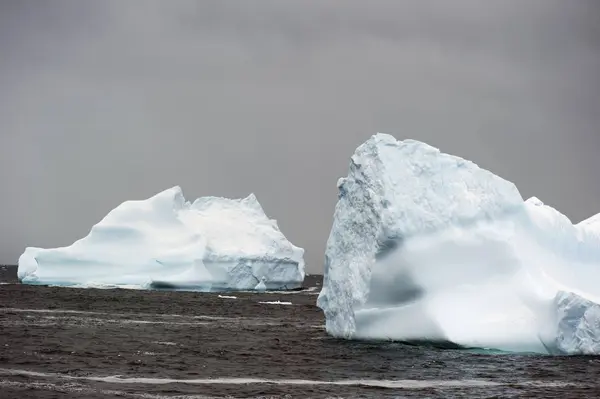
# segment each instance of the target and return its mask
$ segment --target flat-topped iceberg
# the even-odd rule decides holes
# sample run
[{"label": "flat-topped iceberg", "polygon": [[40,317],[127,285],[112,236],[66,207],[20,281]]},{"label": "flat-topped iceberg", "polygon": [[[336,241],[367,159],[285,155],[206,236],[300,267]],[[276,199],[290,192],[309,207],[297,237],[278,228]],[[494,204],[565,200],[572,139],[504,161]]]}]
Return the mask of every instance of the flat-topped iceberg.
[{"label": "flat-topped iceberg", "polygon": [[268,219],[254,195],[241,199],[230,199],[215,197],[202,197],[190,203],[185,200],[180,187],[174,187],[145,200],[124,202],[114,209],[92,228],[87,236],[66,247],[49,249],[28,247],[19,258],[18,276],[22,283],[61,285],[85,287],[110,286],[187,289],[205,291],[238,290],[252,290],[260,284],[262,289],[284,290],[301,288],[304,277],[304,250],[291,244],[279,230],[276,221]]},{"label": "flat-topped iceberg", "polygon": [[464,159],[443,153],[429,145],[413,140],[398,141],[388,134],[376,134],[360,146],[352,157],[348,177],[338,181],[339,197],[326,250],[324,287],[318,298],[318,305],[325,312],[327,333],[342,338],[444,341],[467,347],[488,348],[508,351],[559,354],[600,353],[600,217],[594,217],[574,226],[567,217],[535,198],[524,201],[515,185]]}]

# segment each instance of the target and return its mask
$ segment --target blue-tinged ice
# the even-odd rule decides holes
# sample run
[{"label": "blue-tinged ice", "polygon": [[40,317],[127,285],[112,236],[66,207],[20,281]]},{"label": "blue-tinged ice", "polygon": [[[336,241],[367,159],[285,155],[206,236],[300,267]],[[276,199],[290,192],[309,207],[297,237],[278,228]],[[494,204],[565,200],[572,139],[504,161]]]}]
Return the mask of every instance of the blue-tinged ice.
[{"label": "blue-tinged ice", "polygon": [[498,349],[505,351],[571,354],[600,352],[600,215],[575,225],[565,216],[534,197],[524,201],[515,185],[464,159],[443,153],[429,145],[413,140],[398,141],[388,134],[376,134],[359,147],[351,159],[349,174],[338,182],[339,197],[326,250],[324,287],[317,300],[326,317],[326,327],[329,334],[343,338],[448,341],[467,347]]},{"label": "blue-tinged ice", "polygon": [[266,289],[284,290],[300,288],[304,278],[304,250],[291,244],[278,228],[276,221],[268,219],[254,195],[241,199],[229,199],[217,197],[202,197],[191,203],[185,201],[180,187],[173,187],[145,200],[123,202],[93,227],[87,236],[66,247],[47,249],[28,247],[19,259],[18,276],[23,283],[63,285],[83,287],[119,286],[125,287],[183,289],[206,291],[237,290],[252,290],[262,281]]}]

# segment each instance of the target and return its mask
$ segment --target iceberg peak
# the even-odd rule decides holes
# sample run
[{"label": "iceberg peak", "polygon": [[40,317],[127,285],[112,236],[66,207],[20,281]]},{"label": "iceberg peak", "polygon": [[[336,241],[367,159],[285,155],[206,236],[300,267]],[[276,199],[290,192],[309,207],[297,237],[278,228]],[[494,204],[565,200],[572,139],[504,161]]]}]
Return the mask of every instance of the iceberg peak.
[{"label": "iceberg peak", "polygon": [[525,201],[525,202],[530,204],[534,206],[544,206],[545,204],[538,198],[534,196],[533,196],[529,198]]},{"label": "iceberg peak", "polygon": [[147,200],[150,202],[159,202],[172,203],[181,206],[186,202],[184,197],[182,188],[179,186],[174,186],[170,188],[162,191],[156,194]]}]

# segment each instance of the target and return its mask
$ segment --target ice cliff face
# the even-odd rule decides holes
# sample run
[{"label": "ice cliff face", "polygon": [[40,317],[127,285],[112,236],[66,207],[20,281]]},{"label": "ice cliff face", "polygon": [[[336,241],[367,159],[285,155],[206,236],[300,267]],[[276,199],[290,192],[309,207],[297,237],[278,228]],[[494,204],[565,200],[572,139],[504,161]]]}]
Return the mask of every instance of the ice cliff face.
[{"label": "ice cliff face", "polygon": [[464,159],[446,154],[426,144],[412,140],[398,141],[386,134],[377,134],[359,147],[351,159],[349,175],[338,182],[339,198],[326,250],[324,286],[317,303],[325,311],[327,332],[335,336],[349,338],[450,341],[464,346],[485,347],[515,351],[579,353],[581,348],[594,347],[600,330],[581,338],[586,343],[558,339],[560,333],[568,337],[574,330],[566,324],[557,322],[561,302],[557,299],[560,292],[567,292],[590,303],[597,303],[600,293],[596,283],[600,278],[600,239],[593,221],[575,226],[563,215],[535,198],[524,201],[514,185]]},{"label": "ice cliff face", "polygon": [[551,353],[567,354],[574,353],[578,354],[595,355],[600,354],[600,340],[597,338],[600,331],[600,306],[596,303],[592,302],[572,293],[560,291],[556,296],[555,303],[557,309],[556,330],[556,338],[551,347],[549,348]]},{"label": "ice cliff face", "polygon": [[262,279],[268,289],[291,289],[300,287],[304,278],[303,249],[292,245],[279,230],[275,221],[268,219],[254,195],[239,200],[214,197],[202,197],[192,203],[186,202],[180,188],[175,186],[146,200],[125,202],[113,210],[101,221],[93,227],[88,235],[67,247],[50,249],[27,248],[19,260],[18,276],[23,283],[90,286],[105,285],[176,288],[204,290],[253,289]]}]

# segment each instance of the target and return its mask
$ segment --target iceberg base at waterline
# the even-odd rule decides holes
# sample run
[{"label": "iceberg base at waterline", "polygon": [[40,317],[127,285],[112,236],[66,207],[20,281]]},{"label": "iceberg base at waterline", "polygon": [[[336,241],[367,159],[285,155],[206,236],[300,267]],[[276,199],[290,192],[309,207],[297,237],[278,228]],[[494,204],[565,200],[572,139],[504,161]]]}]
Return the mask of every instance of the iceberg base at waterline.
[{"label": "iceberg base at waterline", "polygon": [[304,250],[291,244],[279,230],[276,221],[268,219],[254,195],[241,199],[229,199],[217,197],[202,197],[191,203],[185,201],[180,187],[173,187],[145,200],[124,202],[113,210],[91,229],[87,236],[66,247],[47,249],[28,247],[20,257],[18,264],[18,278],[22,283],[84,287],[118,287],[152,289],[173,289],[207,291],[252,290],[261,282],[270,290],[289,290],[301,288],[304,280]]}]

